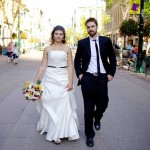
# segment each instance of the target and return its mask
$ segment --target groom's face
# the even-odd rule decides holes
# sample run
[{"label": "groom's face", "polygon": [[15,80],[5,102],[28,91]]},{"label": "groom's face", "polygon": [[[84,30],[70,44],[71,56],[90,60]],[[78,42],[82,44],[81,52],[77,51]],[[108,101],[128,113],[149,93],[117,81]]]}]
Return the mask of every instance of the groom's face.
[{"label": "groom's face", "polygon": [[97,33],[97,28],[98,28],[95,23],[96,22],[88,22],[86,25],[88,34],[92,37],[94,37]]}]

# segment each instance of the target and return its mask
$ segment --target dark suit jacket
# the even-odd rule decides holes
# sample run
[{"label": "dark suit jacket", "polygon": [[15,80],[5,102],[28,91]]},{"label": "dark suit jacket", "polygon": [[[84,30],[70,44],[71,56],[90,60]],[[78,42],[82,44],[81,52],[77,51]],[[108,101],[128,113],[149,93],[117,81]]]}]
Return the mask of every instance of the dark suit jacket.
[{"label": "dark suit jacket", "polygon": [[[112,44],[111,39],[107,37],[99,36],[99,41],[100,53],[102,61],[103,64],[107,74],[114,76],[116,69],[116,58]],[[83,74],[87,71],[89,63],[90,63],[91,54],[90,41],[89,37],[78,41],[78,46],[74,61],[75,70],[77,77],[81,74]]]}]

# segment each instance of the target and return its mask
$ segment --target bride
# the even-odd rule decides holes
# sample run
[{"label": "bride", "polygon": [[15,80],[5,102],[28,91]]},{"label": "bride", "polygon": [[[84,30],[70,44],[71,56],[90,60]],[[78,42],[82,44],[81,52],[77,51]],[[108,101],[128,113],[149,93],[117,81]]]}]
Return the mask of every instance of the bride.
[{"label": "bride", "polygon": [[79,138],[78,127],[78,119],[76,111],[77,108],[76,103],[74,96],[73,89],[73,77],[74,73],[72,55],[71,49],[64,43],[66,43],[65,39],[66,37],[65,33],[65,29],[61,26],[55,26],[51,34],[51,44],[44,49],[43,58],[38,70],[37,74],[33,82],[35,83],[39,80],[44,72],[44,75],[41,83],[43,94],[41,99],[36,101],[36,105],[37,109],[40,114],[40,118],[37,127],[37,131],[40,131],[40,135],[46,132],[46,140],[55,142],[55,144],[60,144],[62,138],[68,138],[68,140],[74,140]]}]

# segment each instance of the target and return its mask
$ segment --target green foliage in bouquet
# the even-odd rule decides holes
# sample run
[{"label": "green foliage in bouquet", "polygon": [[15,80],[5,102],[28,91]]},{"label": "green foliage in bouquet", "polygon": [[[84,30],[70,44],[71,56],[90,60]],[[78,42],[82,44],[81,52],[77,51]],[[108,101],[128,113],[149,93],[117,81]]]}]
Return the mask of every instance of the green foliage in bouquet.
[{"label": "green foliage in bouquet", "polygon": [[37,84],[41,84],[41,81],[39,80],[35,83]]}]

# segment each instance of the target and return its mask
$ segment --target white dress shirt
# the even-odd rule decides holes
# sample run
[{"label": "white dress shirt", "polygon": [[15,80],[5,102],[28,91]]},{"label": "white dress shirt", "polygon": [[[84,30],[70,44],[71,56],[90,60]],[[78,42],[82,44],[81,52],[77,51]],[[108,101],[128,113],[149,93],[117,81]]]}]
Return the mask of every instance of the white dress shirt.
[{"label": "white dress shirt", "polygon": [[[87,72],[93,73],[97,73],[97,57],[96,52],[95,41],[92,40],[96,40],[97,46],[98,44],[98,49],[100,50],[99,43],[99,36],[98,36],[95,38],[89,37],[90,39],[91,55],[91,57]],[[103,65],[100,53],[100,51],[99,52],[100,66],[100,73],[106,73],[106,72]]]}]

